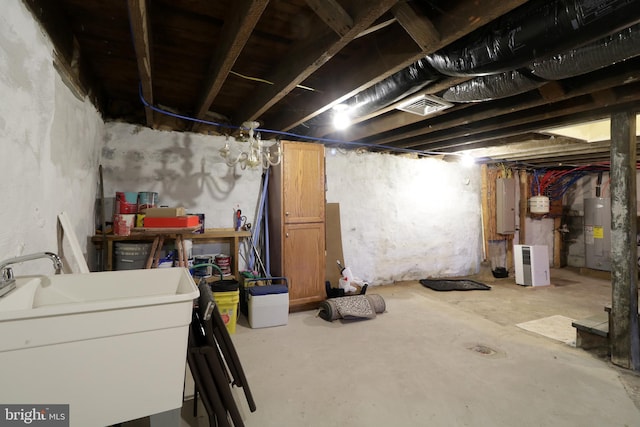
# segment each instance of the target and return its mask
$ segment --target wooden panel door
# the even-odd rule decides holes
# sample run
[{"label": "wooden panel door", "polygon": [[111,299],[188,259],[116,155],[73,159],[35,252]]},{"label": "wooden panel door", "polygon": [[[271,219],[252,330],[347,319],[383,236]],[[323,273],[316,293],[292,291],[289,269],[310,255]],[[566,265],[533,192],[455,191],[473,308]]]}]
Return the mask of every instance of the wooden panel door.
[{"label": "wooden panel door", "polygon": [[289,142],[282,142],[283,151],[282,172],[283,211],[285,223],[324,222],[325,210],[324,146],[317,144]]},{"label": "wooden panel door", "polygon": [[326,294],[324,282],[325,264],[325,232],[323,223],[301,223],[299,224],[287,224],[284,228],[283,260],[285,273],[288,279],[289,289],[290,308],[295,311],[314,307],[319,302],[325,299]]}]

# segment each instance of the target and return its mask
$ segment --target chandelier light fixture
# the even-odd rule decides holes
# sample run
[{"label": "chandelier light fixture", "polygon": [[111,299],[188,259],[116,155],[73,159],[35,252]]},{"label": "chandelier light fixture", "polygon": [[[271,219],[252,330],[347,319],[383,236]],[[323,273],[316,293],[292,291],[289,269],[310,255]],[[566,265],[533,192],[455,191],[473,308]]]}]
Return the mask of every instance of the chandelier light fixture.
[{"label": "chandelier light fixture", "polygon": [[256,121],[243,122],[242,128],[248,129],[248,138],[246,141],[240,140],[236,140],[241,146],[239,154],[235,155],[231,153],[234,151],[228,141],[220,151],[220,155],[224,159],[227,166],[232,167],[239,164],[243,170],[247,167],[254,168],[260,166],[265,170],[280,163],[282,155],[279,141],[273,144],[268,146],[260,139],[260,133],[255,132],[259,125]]}]

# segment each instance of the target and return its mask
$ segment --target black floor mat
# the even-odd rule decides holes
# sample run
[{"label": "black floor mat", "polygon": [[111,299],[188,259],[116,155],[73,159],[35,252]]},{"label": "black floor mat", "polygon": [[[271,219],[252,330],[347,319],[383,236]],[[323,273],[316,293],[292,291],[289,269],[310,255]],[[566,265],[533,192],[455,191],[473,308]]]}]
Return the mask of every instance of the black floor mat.
[{"label": "black floor mat", "polygon": [[462,279],[458,280],[447,279],[443,280],[437,279],[421,279],[419,282],[424,286],[437,291],[451,291],[456,290],[460,291],[475,290],[489,290],[492,288],[485,284],[471,280]]}]

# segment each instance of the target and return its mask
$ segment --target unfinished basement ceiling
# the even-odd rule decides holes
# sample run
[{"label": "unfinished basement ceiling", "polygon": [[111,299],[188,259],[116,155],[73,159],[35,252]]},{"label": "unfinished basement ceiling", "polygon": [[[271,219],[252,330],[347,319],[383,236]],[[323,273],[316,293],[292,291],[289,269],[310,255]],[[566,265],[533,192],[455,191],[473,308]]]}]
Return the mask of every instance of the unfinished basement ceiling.
[{"label": "unfinished basement ceiling", "polygon": [[[55,42],[58,58],[55,64],[78,94],[89,94],[107,120],[120,120],[154,128],[233,135],[244,121],[258,121],[264,137],[321,141],[353,148],[363,143],[372,149],[448,153],[469,150],[486,162],[513,161],[542,166],[585,164],[609,159],[608,141],[588,145],[578,139],[551,135],[542,130],[607,118],[614,111],[640,112],[640,0],[504,1],[482,0],[331,0],[139,0],[117,1],[83,0],[24,0]],[[338,133],[331,124],[334,105],[345,104],[353,114],[351,127]]]}]

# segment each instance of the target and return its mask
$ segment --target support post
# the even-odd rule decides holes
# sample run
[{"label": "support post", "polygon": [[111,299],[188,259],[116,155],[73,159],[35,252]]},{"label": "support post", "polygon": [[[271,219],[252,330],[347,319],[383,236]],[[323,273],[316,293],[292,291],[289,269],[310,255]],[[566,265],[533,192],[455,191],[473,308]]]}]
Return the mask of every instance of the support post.
[{"label": "support post", "polygon": [[622,367],[640,371],[640,338],[638,324],[638,298],[637,281],[638,273],[636,235],[637,231],[636,214],[636,134],[635,115],[630,112],[617,112],[611,115],[611,165],[610,169],[611,179],[611,214],[612,302],[610,340],[612,362]]}]

